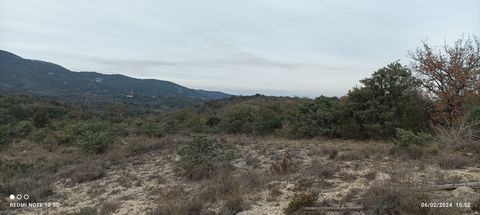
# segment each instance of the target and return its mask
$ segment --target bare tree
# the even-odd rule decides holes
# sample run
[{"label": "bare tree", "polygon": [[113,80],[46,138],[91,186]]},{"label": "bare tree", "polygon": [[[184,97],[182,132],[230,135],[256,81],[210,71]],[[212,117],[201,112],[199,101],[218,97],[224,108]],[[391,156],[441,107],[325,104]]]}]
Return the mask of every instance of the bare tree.
[{"label": "bare tree", "polygon": [[433,47],[426,42],[423,42],[423,46],[408,54],[414,60],[413,67],[414,70],[422,81],[425,88],[429,96],[434,102],[433,117],[436,123],[451,125],[455,124],[462,113],[462,106],[467,100],[473,96],[479,95],[480,89],[480,41],[476,36],[468,37],[463,36],[455,42],[453,47],[446,44],[441,47]]}]

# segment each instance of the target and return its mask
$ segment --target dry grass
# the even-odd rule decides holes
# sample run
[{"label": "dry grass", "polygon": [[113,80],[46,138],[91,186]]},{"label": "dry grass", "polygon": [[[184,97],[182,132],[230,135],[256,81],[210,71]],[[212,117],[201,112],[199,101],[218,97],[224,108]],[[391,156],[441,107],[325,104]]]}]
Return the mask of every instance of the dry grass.
[{"label": "dry grass", "polygon": [[470,162],[468,159],[461,155],[455,154],[451,154],[453,155],[446,155],[437,157],[437,162],[441,169],[459,169],[463,168],[469,164]]},{"label": "dry grass", "polygon": [[[1,172],[1,176],[21,178],[7,187],[33,191],[37,187],[48,188],[35,191],[38,200],[48,200],[54,192],[51,182],[69,180],[70,189],[82,187],[75,192],[87,192],[88,199],[99,201],[98,194],[105,193],[116,195],[115,199],[128,202],[151,202],[151,214],[233,214],[250,209],[263,212],[274,209],[274,213],[282,213],[283,208],[292,201],[292,212],[305,205],[341,206],[362,203],[368,208],[379,213],[428,214],[436,214],[435,210],[422,209],[417,207],[419,201],[435,200],[437,193],[410,192],[409,186],[421,183],[446,183],[457,180],[466,180],[465,177],[456,179],[446,169],[456,169],[465,167],[474,158],[431,145],[410,147],[406,150],[398,148],[393,143],[344,141],[340,140],[287,140],[280,138],[269,137],[259,138],[231,135],[233,136],[213,136],[229,145],[235,143],[235,150],[238,155],[231,163],[236,167],[223,169],[211,177],[196,181],[187,180],[182,176],[176,175],[172,167],[175,161],[175,144],[187,142],[188,138],[166,137],[160,139],[137,137],[121,140],[125,143],[114,144],[106,154],[92,156],[63,145],[57,147],[25,144],[2,152],[1,162],[16,171]],[[126,214],[125,205],[120,202],[107,202],[95,208],[83,208],[81,214],[97,214],[103,210],[106,214]],[[323,194],[318,196],[319,200],[305,201],[295,200],[295,196],[310,192]],[[29,146],[36,150],[27,151],[28,156],[14,155],[14,151],[26,150]],[[133,198],[126,194],[142,190],[143,194]],[[148,174],[144,171],[135,171],[139,169],[160,168]],[[45,170],[50,174],[42,175],[34,169]],[[71,201],[66,193],[61,193],[66,201]],[[111,192],[112,187],[119,188],[119,193]],[[36,181],[42,181],[47,184],[35,184]],[[134,142],[136,146],[129,146],[130,142]],[[27,183],[30,187],[20,187]],[[456,170],[455,173],[461,172],[466,170]],[[72,207],[79,202],[72,202]]]}]

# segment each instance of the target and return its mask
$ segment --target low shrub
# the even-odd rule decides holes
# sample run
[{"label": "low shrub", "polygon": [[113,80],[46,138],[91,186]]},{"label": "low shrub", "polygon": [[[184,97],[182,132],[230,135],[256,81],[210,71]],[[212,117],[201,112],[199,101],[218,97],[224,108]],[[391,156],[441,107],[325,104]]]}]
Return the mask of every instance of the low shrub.
[{"label": "low shrub", "polygon": [[86,163],[84,164],[74,165],[60,171],[58,175],[63,178],[67,178],[71,179],[69,180],[71,184],[80,183],[97,180],[105,176],[105,171],[104,167],[100,164],[96,163]]},{"label": "low shrub", "polygon": [[4,125],[0,126],[0,145],[6,144],[10,142],[10,141],[13,137],[14,133],[13,128],[9,125]]},{"label": "low shrub", "polygon": [[107,147],[115,141],[115,136],[112,132],[106,131],[95,131],[87,130],[82,134],[80,138],[81,144],[84,149],[88,151],[91,151],[97,153],[101,153],[106,151]]},{"label": "low shrub", "polygon": [[424,192],[416,192],[410,189],[409,185],[405,184],[397,184],[386,181],[388,182],[377,183],[373,185],[364,193],[364,197],[362,201],[364,208],[368,210],[369,214],[379,215],[388,214],[428,214],[429,208],[420,206],[420,202],[429,202],[430,196]]},{"label": "low shrub", "polygon": [[429,143],[433,141],[433,136],[429,134],[425,133],[415,133],[411,131],[399,128],[396,129],[396,134],[395,143],[399,145],[401,147],[407,147],[411,145],[424,145]]},{"label": "low shrub", "polygon": [[223,206],[221,210],[221,214],[228,215],[234,215],[248,208],[248,206],[243,198],[243,196],[242,195],[237,193],[237,194],[231,196],[227,199],[224,202]]},{"label": "low shrub", "polygon": [[312,160],[310,165],[308,169],[309,172],[322,179],[328,179],[333,177],[335,173],[339,171],[339,167],[333,162],[326,162],[319,159],[316,159]]},{"label": "low shrub", "polygon": [[273,173],[280,174],[286,174],[293,171],[294,169],[294,167],[293,158],[289,152],[285,152],[281,158],[280,160],[273,162],[271,166],[270,165],[270,169]]},{"label": "low shrub", "polygon": [[99,210],[99,214],[115,214],[119,208],[120,208],[121,204],[120,202],[106,202],[102,204]]},{"label": "low shrub", "polygon": [[17,123],[16,128],[16,135],[19,137],[26,137],[35,129],[30,121],[21,121]]},{"label": "low shrub", "polygon": [[440,156],[437,158],[437,162],[441,169],[460,169],[466,166],[469,162],[470,161],[466,158],[460,155],[448,155],[446,156]]},{"label": "low shrub", "polygon": [[233,151],[222,145],[218,144],[213,140],[206,137],[208,136],[201,134],[193,135],[193,141],[180,149],[177,153],[180,157],[180,160],[176,164],[176,168],[181,175],[193,180],[197,180],[211,176],[218,170],[224,167],[231,166],[230,162],[233,158]]},{"label": "low shrub", "polygon": [[292,199],[291,199],[288,205],[284,210],[285,214],[290,215],[288,214],[293,214],[300,210],[303,207],[313,206],[317,198],[317,195],[311,192],[306,192],[295,195]]},{"label": "low shrub", "polygon": [[339,154],[336,158],[337,159],[343,161],[348,161],[361,160],[361,159],[366,157],[368,155],[363,154],[359,151],[346,151],[348,152],[343,152]]},{"label": "low shrub", "polygon": [[137,125],[135,129],[135,134],[139,135],[143,135],[149,137],[155,137],[159,138],[164,136],[165,134],[160,124],[154,122],[148,121],[142,121],[144,122],[137,123]]}]

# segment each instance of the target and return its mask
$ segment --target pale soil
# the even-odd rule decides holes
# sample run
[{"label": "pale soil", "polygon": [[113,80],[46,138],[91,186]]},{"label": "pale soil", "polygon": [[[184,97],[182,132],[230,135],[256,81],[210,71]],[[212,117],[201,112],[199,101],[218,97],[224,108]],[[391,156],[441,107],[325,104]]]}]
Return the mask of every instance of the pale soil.
[{"label": "pale soil", "polygon": [[[299,183],[302,179],[308,181],[307,189],[318,191],[318,202],[327,202],[331,205],[338,206],[356,206],[363,191],[376,182],[388,179],[395,173],[406,174],[413,180],[423,184],[439,184],[449,182],[461,182],[480,181],[480,168],[475,163],[464,169],[454,170],[442,170],[435,164],[428,161],[406,161],[388,156],[387,150],[392,143],[371,143],[336,140],[317,140],[293,141],[273,138],[255,139],[243,136],[226,136],[218,139],[234,144],[238,156],[234,162],[237,172],[256,172],[262,177],[268,178],[265,186],[260,186],[257,190],[249,191],[243,195],[250,206],[247,210],[240,212],[241,215],[267,215],[282,214],[290,199],[297,193],[305,190],[305,186]],[[108,203],[116,204],[113,214],[147,214],[154,211],[162,201],[159,197],[163,193],[175,191],[179,187],[189,194],[198,193],[211,182],[207,181],[190,181],[175,174],[173,165],[176,158],[175,149],[168,149],[149,152],[129,160],[127,164],[110,167],[103,178],[93,181],[72,185],[68,183],[70,179],[65,179],[55,182],[54,195],[49,198],[48,202],[59,202],[61,207],[48,209],[18,209],[8,212],[12,214],[74,214],[87,207],[99,208]],[[360,151],[364,148],[370,154],[369,158],[364,158],[360,160],[344,161],[336,159],[330,160],[340,167],[332,177],[322,180],[315,176],[310,174],[307,168],[313,159],[319,159],[323,162],[329,162],[328,154],[322,151],[333,148],[339,151],[339,157],[342,153]],[[278,159],[286,150],[291,153],[295,165],[287,175],[271,176],[270,167],[273,161]],[[455,197],[453,191],[438,191],[438,197],[444,201],[450,201]],[[207,205],[214,213],[220,207],[221,203],[212,203]],[[270,187],[275,187],[281,193],[277,196],[271,197],[270,192]],[[251,158],[259,164],[252,165],[247,162]],[[478,214],[467,209],[464,214]],[[376,173],[374,177],[367,177],[371,171]],[[478,189],[472,195],[480,196]],[[351,197],[346,197],[349,193],[353,193]],[[368,146],[375,144],[375,148]]]}]

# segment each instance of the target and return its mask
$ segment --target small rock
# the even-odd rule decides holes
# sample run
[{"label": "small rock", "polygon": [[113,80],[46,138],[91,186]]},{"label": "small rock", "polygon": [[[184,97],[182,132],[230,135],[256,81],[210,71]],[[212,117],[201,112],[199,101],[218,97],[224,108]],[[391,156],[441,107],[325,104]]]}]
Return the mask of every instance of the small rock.
[{"label": "small rock", "polygon": [[[450,200],[449,202],[456,203],[468,203],[472,204],[478,199],[480,195],[475,192],[471,187],[459,187],[452,191],[453,196]],[[471,211],[471,208],[465,207],[467,208],[462,208],[466,211]]]}]

